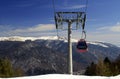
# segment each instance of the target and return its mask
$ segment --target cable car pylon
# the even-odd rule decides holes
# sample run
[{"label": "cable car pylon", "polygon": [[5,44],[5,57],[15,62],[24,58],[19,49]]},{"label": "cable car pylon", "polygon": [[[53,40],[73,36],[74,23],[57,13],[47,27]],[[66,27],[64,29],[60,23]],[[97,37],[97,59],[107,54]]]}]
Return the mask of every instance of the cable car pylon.
[{"label": "cable car pylon", "polygon": [[[72,44],[71,40],[72,36],[72,24],[75,23],[76,24],[76,28],[75,26],[76,30],[81,27],[84,29],[85,25],[86,16],[86,12],[63,12],[65,11],[61,12],[57,12],[55,11],[55,7],[54,0],[53,1],[54,14],[54,18],[57,31],[59,29],[63,29],[60,27],[63,27],[63,23],[66,23],[68,26],[68,30],[67,28],[68,34],[68,74],[72,74],[71,75],[73,74],[73,69],[72,54]],[[64,28],[63,30],[65,30]]]}]

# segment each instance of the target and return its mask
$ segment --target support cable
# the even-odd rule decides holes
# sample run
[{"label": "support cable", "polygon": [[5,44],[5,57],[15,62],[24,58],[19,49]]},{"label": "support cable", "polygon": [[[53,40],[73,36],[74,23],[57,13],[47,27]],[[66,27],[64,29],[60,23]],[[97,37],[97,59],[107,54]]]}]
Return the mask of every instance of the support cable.
[{"label": "support cable", "polygon": [[88,5],[88,0],[86,0],[86,5],[84,18],[83,22],[84,22],[82,26],[82,34],[81,38],[83,38],[83,34],[84,36],[85,34],[84,39],[86,39],[86,31],[84,30],[85,26],[86,16]]},{"label": "support cable", "polygon": [[86,32],[83,30],[82,32],[81,39],[86,39]]},{"label": "support cable", "polygon": [[58,32],[58,27],[56,21],[57,21],[56,18],[56,12],[55,5],[55,1],[53,0],[52,1],[54,13],[55,22],[57,31],[57,35],[58,39],[60,38]]},{"label": "support cable", "polygon": [[88,0],[86,0],[86,6],[85,11],[87,14],[88,4]]}]

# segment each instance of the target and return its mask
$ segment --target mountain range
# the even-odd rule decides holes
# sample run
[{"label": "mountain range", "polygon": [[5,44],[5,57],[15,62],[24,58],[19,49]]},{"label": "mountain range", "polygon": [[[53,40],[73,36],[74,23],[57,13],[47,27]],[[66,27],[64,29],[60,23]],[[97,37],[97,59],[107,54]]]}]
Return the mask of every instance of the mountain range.
[{"label": "mountain range", "polygon": [[[7,57],[12,63],[12,64],[15,68],[17,67],[22,68],[26,75],[36,75],[54,73],[67,73],[67,64],[68,48],[68,44],[67,40],[63,39],[57,39],[57,37],[49,37],[51,36],[45,37],[21,37],[16,36],[12,37],[0,37],[0,58],[2,58]],[[73,57],[73,64],[74,74],[80,74],[84,73],[86,67],[92,62],[98,63],[96,62],[100,59],[105,59],[103,58],[107,57],[112,61],[114,61],[120,54],[120,47],[118,47],[112,44],[103,42],[87,42],[88,46],[88,51],[84,53],[81,53],[76,50],[77,40],[73,39],[72,41]]]}]

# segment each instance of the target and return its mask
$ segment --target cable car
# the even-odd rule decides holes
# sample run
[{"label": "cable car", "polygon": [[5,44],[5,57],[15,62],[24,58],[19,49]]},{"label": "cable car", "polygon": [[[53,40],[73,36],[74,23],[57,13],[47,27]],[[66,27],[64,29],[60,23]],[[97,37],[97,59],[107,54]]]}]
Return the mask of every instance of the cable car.
[{"label": "cable car", "polygon": [[78,52],[82,52],[81,53],[87,52],[88,48],[87,44],[85,40],[86,39],[80,39],[77,44],[77,48]]}]

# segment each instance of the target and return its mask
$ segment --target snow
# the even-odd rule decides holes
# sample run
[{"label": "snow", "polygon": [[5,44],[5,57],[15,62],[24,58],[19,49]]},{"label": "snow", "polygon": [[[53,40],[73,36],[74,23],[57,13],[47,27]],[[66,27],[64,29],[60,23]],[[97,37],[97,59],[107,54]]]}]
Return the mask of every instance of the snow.
[{"label": "snow", "polygon": [[46,75],[42,75],[34,76],[23,77],[9,78],[0,78],[1,79],[120,79],[120,75],[116,76],[107,77],[103,76],[89,76],[79,75],[81,76],[77,75],[73,75],[63,74],[50,74]]},{"label": "snow", "polygon": [[98,45],[103,47],[108,48],[108,46],[99,42],[88,42],[89,44]]},{"label": "snow", "polygon": [[[65,40],[63,41],[67,42],[67,39],[63,37],[58,38],[57,36],[49,36],[35,37],[27,37],[15,36],[11,36],[9,37],[0,37],[0,41],[20,41],[31,40],[32,41],[41,39],[44,40]],[[77,42],[77,40],[75,39],[71,39],[72,42]]]},{"label": "snow", "polygon": [[59,38],[56,36],[50,36],[38,37],[26,37],[16,36],[12,36],[10,37],[0,37],[0,41],[22,41],[29,40],[33,41],[38,39],[51,40],[57,40]]},{"label": "snow", "polygon": [[[41,39],[39,40],[63,40],[64,42],[68,42],[68,40],[66,38],[62,37],[53,36],[49,36],[35,37],[27,37],[15,36],[12,36],[8,37],[0,37],[0,41],[20,41],[31,40],[32,41]],[[107,48],[110,47],[104,44],[102,43],[104,42],[92,42],[90,41],[86,43],[90,44],[97,45]],[[73,42],[77,42],[79,41],[75,39],[71,39],[72,42],[75,43]]]}]

